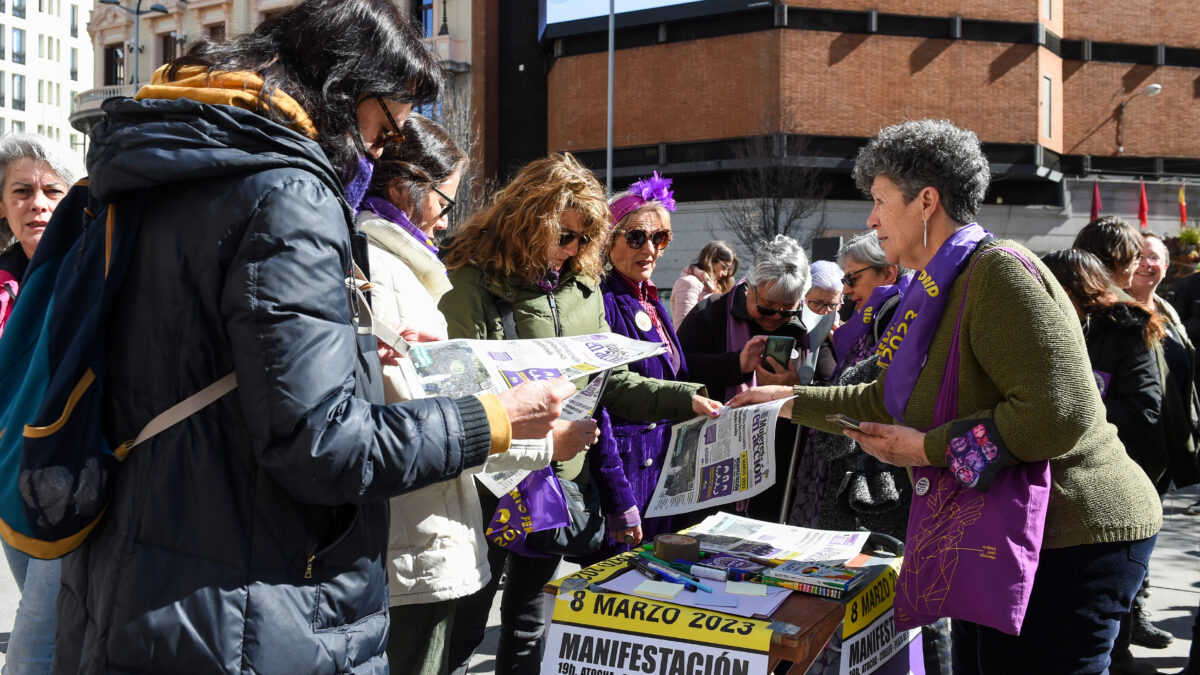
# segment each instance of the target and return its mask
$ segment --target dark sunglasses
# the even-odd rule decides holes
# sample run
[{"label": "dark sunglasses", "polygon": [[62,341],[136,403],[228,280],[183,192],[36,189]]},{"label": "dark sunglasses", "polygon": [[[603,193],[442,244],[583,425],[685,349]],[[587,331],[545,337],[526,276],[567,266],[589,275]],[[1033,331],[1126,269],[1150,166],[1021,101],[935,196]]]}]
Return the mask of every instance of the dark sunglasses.
[{"label": "dark sunglasses", "polygon": [[855,283],[856,277],[862,273],[873,268],[874,267],[868,266],[846,274],[841,279],[842,283],[846,286],[852,287]]},{"label": "dark sunglasses", "polygon": [[668,246],[672,238],[672,234],[670,230],[658,230],[649,235],[644,229],[632,229],[624,231],[624,238],[627,245],[631,248],[636,250],[643,248],[648,240],[653,243],[656,249],[663,250]]},{"label": "dark sunglasses", "polygon": [[385,130],[382,135],[381,142],[382,147],[404,142],[405,138],[400,130],[401,128],[392,114],[382,96],[377,95],[375,98],[381,107],[393,129],[391,130]]},{"label": "dark sunglasses", "polygon": [[564,247],[568,246],[578,238],[580,247],[586,247],[592,238],[587,235],[569,230],[563,230],[560,234],[558,242],[558,247]]},{"label": "dark sunglasses", "polygon": [[758,293],[757,289],[751,286],[750,290],[754,292],[756,299],[755,305],[758,313],[765,317],[773,317],[777,315],[790,319],[801,315],[803,310],[799,308],[792,310],[788,310],[765,307],[757,303]]},{"label": "dark sunglasses", "polygon": [[431,188],[435,193],[445,199],[447,203],[439,213],[437,217],[439,219],[447,215],[455,205],[455,200],[439,190],[435,185]]}]

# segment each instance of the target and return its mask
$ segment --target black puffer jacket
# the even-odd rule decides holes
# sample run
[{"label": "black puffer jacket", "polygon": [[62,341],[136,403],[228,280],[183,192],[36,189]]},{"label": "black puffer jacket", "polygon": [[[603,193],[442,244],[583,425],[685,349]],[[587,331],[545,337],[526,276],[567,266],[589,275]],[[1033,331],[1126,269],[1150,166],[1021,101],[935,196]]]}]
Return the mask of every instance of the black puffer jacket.
[{"label": "black puffer jacket", "polygon": [[1162,407],[1162,389],[1157,362],[1153,351],[1146,343],[1146,327],[1150,317],[1146,311],[1129,303],[1118,303],[1105,311],[1089,314],[1084,329],[1091,366],[1099,378],[1108,380],[1104,396],[1107,420],[1115,426],[1128,454],[1151,475],[1152,480],[1165,469],[1166,456],[1146,456],[1154,444],[1148,442],[1158,421]]},{"label": "black puffer jacket", "polygon": [[384,407],[362,397],[377,384],[363,377],[378,362],[371,337],[363,355],[352,324],[344,279],[351,264],[352,219],[338,177],[316,142],[253,113],[233,107],[178,100],[108,101],[106,120],[96,128],[88,165],[93,195],[124,208],[140,203],[145,212],[110,340],[106,426],[110,438],[130,438],[154,415],[235,369],[239,386],[235,392],[134,450],[117,471],[114,497],[101,524],[84,545],[64,561],[55,672],[333,673],[386,672],[387,586],[384,570],[389,496],[452,477],[484,460],[491,441],[486,416],[478,400],[427,399]]}]

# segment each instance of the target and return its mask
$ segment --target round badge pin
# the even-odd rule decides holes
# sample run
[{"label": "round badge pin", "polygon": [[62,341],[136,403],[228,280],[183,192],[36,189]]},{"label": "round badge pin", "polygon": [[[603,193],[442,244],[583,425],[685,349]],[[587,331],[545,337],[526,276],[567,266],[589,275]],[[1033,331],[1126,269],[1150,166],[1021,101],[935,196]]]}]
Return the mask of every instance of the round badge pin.
[{"label": "round badge pin", "polygon": [[924,496],[929,491],[930,485],[930,480],[926,477],[922,477],[915,483],[915,492],[920,496]]},{"label": "round badge pin", "polygon": [[635,316],[635,323],[638,328],[643,331],[647,331],[651,329],[652,325],[652,322],[648,314],[644,311],[638,311]]}]

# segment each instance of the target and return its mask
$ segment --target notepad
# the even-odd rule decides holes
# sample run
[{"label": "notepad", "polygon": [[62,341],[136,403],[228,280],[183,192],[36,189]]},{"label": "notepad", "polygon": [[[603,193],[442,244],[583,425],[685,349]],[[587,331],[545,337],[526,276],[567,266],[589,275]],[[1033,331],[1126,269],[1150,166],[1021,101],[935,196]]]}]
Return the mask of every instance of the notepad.
[{"label": "notepad", "polygon": [[727,581],[725,589],[727,593],[738,595],[757,596],[767,596],[767,587],[761,584],[752,582],[736,581]]},{"label": "notepad", "polygon": [[670,582],[663,581],[645,580],[633,590],[637,593],[646,596],[671,600],[683,590],[683,585]]}]

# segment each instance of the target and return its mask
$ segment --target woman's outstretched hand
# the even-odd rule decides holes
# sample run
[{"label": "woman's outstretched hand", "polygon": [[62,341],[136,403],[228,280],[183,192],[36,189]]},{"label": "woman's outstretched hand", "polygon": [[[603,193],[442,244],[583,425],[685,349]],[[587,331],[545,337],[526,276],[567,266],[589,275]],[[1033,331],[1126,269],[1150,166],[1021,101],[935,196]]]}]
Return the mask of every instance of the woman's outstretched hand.
[{"label": "woman's outstretched hand", "polygon": [[781,408],[779,416],[786,419],[790,419],[792,414],[794,389],[789,386],[759,386],[742,391],[733,397],[727,404],[732,408],[736,408],[748,405],[763,403],[774,400],[789,399]]},{"label": "woman's outstretched hand", "polygon": [[692,409],[695,414],[706,417],[717,417],[719,414],[719,410],[722,406],[721,402],[696,394],[692,400]]}]

